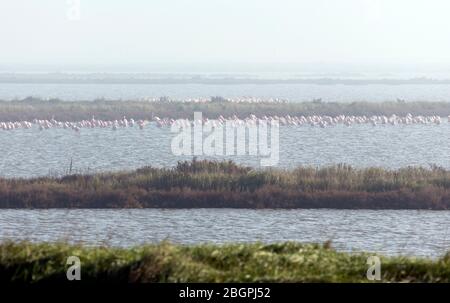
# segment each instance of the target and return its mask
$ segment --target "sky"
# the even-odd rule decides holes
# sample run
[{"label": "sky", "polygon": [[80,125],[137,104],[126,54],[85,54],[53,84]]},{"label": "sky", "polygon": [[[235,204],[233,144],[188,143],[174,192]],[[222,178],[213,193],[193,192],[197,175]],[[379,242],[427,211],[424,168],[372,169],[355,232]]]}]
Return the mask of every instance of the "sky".
[{"label": "sky", "polygon": [[229,70],[262,69],[275,70],[303,68],[345,68],[349,70],[360,68],[450,69],[450,1],[443,0],[223,0],[34,0],[0,0],[0,67],[16,68],[33,66],[126,67],[147,67],[156,70],[194,69]]}]

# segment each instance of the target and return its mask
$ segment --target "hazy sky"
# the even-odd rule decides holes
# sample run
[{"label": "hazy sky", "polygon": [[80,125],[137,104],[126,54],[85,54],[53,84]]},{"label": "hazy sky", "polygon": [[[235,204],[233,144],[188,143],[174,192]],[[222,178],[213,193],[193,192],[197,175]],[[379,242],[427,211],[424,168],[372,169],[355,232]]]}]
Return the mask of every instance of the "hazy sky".
[{"label": "hazy sky", "polygon": [[450,1],[446,0],[220,0],[133,0],[123,1],[101,0],[80,0],[80,20],[74,21],[68,18],[71,3],[78,1],[54,0],[0,0],[0,66],[29,65],[99,65],[198,66],[202,65],[211,67],[248,66],[308,66],[450,66]]}]

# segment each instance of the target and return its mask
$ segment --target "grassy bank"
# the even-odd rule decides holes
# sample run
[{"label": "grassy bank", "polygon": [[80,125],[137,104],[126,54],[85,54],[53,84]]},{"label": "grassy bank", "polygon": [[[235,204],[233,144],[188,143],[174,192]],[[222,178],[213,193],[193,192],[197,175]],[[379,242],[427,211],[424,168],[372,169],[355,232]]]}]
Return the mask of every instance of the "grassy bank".
[{"label": "grassy bank", "polygon": [[450,209],[450,171],[438,167],[424,168],[405,168],[397,170],[388,170],[380,168],[355,169],[347,165],[339,165],[321,168],[307,167],[300,167],[290,170],[269,169],[257,170],[230,162],[193,161],[181,162],[174,168],[158,168],[146,167],[128,172],[116,172],[85,175],[80,174],[61,177],[42,177],[30,179],[0,179],[0,208],[192,208],[326,208],[349,209]]},{"label": "grassy bank", "polygon": [[[368,282],[366,275],[369,266],[366,264],[369,254],[351,254],[338,252],[326,245],[300,244],[291,242],[275,244],[241,244],[184,246],[163,243],[126,249],[99,247],[93,248],[63,244],[39,244],[6,242],[0,245],[0,282],[47,282],[66,281],[66,272],[69,266],[66,261],[69,256],[79,256],[81,263],[81,280],[85,282],[93,281],[126,282]],[[381,282],[450,282],[450,256],[448,255],[437,260],[417,259],[401,257],[381,257]]]},{"label": "grassy bank", "polygon": [[0,121],[17,121],[37,119],[49,119],[53,117],[60,121],[79,121],[85,119],[91,119],[94,115],[97,119],[110,120],[120,119],[125,116],[129,118],[150,120],[155,116],[171,118],[193,118],[194,111],[201,111],[204,117],[217,118],[221,115],[228,117],[236,114],[239,118],[244,118],[254,114],[260,117],[264,115],[292,116],[311,115],[328,115],[333,116],[342,115],[390,115],[394,114],[404,116],[409,113],[413,115],[435,115],[446,116],[450,115],[450,102],[358,102],[348,103],[326,102],[274,103],[267,102],[257,103],[237,103],[222,101],[202,103],[182,102],[171,102],[165,101],[157,102],[135,101],[68,101],[54,100],[46,101],[30,98],[19,101],[0,101]]}]

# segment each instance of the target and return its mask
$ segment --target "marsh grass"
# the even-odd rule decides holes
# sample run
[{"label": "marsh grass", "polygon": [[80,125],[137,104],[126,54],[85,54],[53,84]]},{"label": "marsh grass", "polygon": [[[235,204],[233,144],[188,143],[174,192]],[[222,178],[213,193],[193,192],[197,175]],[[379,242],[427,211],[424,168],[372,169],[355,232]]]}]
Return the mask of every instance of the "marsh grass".
[{"label": "marsh grass", "polygon": [[377,209],[450,209],[450,171],[434,166],[429,168],[409,167],[396,170],[389,170],[381,168],[363,168],[357,169],[345,164],[326,167],[298,167],[292,170],[272,169],[256,169],[238,165],[230,161],[222,162],[193,159],[193,161],[180,162],[173,168],[164,168],[144,167],[136,170],[93,174],[75,174],[58,177],[43,177],[28,179],[0,179],[0,208],[113,208],[117,207],[180,208],[219,207],[244,208],[354,208]]},{"label": "marsh grass", "polygon": [[192,118],[195,111],[201,111],[204,117],[215,119],[221,116],[228,117],[235,115],[241,118],[245,118],[252,114],[261,117],[265,115],[291,116],[312,115],[328,115],[333,116],[342,115],[390,115],[394,114],[403,116],[409,113],[413,115],[435,115],[446,116],[450,115],[450,102],[354,102],[349,103],[327,102],[301,102],[279,103],[270,102],[252,103],[247,102],[235,103],[221,100],[202,103],[171,101],[136,101],[132,100],[126,101],[119,100],[69,101],[64,101],[57,99],[47,101],[30,97],[23,100],[9,101],[0,101],[0,121],[16,121],[38,119],[49,119],[54,118],[61,121],[79,121],[85,119],[90,119],[94,116],[98,119],[110,120],[121,119],[125,116],[129,118],[149,120],[156,116],[176,119],[181,118]]},{"label": "marsh grass", "polygon": [[[45,243],[35,244],[28,242],[5,242],[0,244],[0,282],[65,282],[67,267],[66,262],[68,256],[79,256],[81,263],[81,278],[82,282],[222,282],[371,282],[365,277],[368,267],[366,263],[369,253],[345,253],[336,251],[328,245],[310,244],[301,244],[293,242],[266,244],[261,243],[216,245],[206,244],[192,246],[176,245],[167,242],[130,248],[92,247],[62,243],[49,244]],[[381,282],[450,282],[450,259],[448,255],[436,260],[399,257],[381,257]]]}]

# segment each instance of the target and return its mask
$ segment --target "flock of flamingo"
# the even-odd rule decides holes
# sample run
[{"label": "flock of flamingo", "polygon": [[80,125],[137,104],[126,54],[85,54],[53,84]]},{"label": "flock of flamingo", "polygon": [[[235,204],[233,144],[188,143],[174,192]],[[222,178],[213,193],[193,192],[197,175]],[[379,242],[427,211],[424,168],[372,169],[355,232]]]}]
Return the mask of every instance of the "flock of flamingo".
[{"label": "flock of flamingo", "polygon": [[[288,99],[278,98],[271,98],[249,97],[244,96],[242,97],[236,97],[228,98],[217,96],[215,97],[202,97],[194,98],[176,99],[172,99],[168,97],[147,97],[141,98],[138,100],[149,102],[166,102],[164,103],[172,102],[195,103],[203,103],[218,102],[241,103],[288,103],[289,101]],[[312,99],[313,102],[320,102],[323,100],[320,98],[318,99]]]},{"label": "flock of flamingo", "polygon": [[[233,126],[249,126],[254,125],[262,121],[269,123],[276,121],[282,126],[297,126],[328,127],[340,125],[349,126],[361,124],[368,124],[373,126],[382,125],[412,125],[416,124],[433,125],[439,125],[442,121],[441,117],[437,116],[412,116],[410,113],[403,117],[395,115],[387,116],[350,116],[340,115],[335,117],[324,115],[300,116],[268,116],[258,117],[253,114],[242,120],[235,115],[227,118],[220,116],[216,119],[212,120],[205,118],[201,120],[177,119],[155,117],[151,120],[137,120],[124,118],[117,120],[102,120],[93,118],[89,120],[84,120],[76,122],[62,121],[58,121],[54,119],[46,120],[40,120],[36,119],[30,121],[0,122],[0,130],[31,129],[34,127],[40,130],[44,130],[57,128],[70,129],[78,132],[82,129],[101,128],[108,128],[115,130],[120,128],[135,127],[142,130],[148,125],[162,128],[165,127],[171,127],[174,123],[180,126],[208,124],[213,127],[224,125],[228,122]],[[446,119],[450,124],[450,115]]]}]

